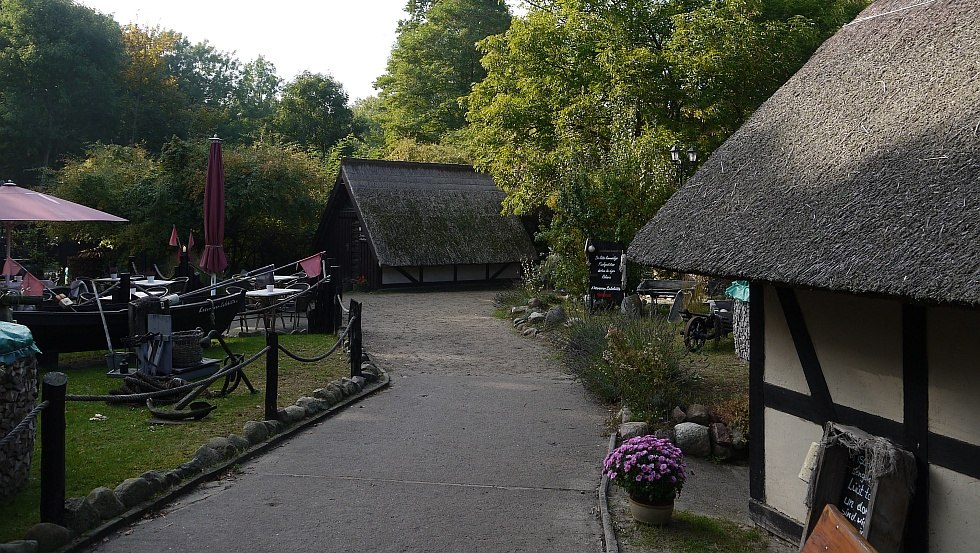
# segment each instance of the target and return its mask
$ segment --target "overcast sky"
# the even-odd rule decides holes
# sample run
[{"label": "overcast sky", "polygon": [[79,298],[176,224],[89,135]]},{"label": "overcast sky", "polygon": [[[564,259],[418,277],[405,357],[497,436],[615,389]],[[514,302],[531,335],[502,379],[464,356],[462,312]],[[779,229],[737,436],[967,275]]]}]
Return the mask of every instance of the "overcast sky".
[{"label": "overcast sky", "polygon": [[288,81],[304,70],[331,75],[343,84],[352,102],[376,93],[371,83],[385,71],[388,55],[395,40],[397,21],[405,17],[406,0],[282,0],[257,2],[232,0],[75,0],[81,4],[111,16],[121,24],[136,23],[142,26],[157,26],[178,31],[194,43],[206,40],[219,51],[232,52],[244,64],[262,55],[274,64],[280,76]]}]

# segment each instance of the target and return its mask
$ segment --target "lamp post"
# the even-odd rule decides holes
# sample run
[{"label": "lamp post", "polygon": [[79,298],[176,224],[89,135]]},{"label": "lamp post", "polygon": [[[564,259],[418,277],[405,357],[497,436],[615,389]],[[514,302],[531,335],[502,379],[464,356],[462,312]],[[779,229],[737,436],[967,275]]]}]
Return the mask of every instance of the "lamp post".
[{"label": "lamp post", "polygon": [[[669,149],[671,161],[675,166],[677,173],[678,187],[682,186],[686,180],[687,175],[695,165],[697,161],[698,155],[696,148],[692,145],[685,152],[675,144]],[[682,154],[686,153],[686,157]]]}]

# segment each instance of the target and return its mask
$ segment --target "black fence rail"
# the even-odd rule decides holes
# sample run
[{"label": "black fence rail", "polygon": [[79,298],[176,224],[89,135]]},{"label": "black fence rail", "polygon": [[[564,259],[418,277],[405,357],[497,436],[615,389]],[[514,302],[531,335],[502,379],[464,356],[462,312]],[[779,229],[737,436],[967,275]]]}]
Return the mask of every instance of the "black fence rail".
[{"label": "black fence rail", "polygon": [[[50,522],[64,526],[66,521],[65,503],[66,477],[65,465],[66,403],[70,401],[130,402],[151,399],[185,390],[187,394],[177,405],[185,405],[219,378],[244,378],[243,369],[264,357],[266,363],[265,402],[265,420],[277,420],[279,416],[278,401],[279,353],[303,363],[318,362],[335,353],[346,341],[349,352],[351,377],[360,376],[363,356],[361,328],[361,304],[351,299],[348,324],[336,341],[325,353],[312,357],[303,357],[291,352],[279,343],[279,335],[273,328],[266,333],[266,345],[258,352],[246,358],[239,354],[233,355],[221,339],[217,337],[235,362],[203,380],[166,390],[122,395],[67,395],[68,376],[60,372],[48,372],[43,376],[40,404],[2,440],[11,440],[41,412],[41,451],[40,470],[41,492],[40,515],[41,522]],[[339,329],[341,305],[329,296],[326,303],[339,315],[330,317]],[[252,393],[257,393],[249,382],[248,386]]]}]

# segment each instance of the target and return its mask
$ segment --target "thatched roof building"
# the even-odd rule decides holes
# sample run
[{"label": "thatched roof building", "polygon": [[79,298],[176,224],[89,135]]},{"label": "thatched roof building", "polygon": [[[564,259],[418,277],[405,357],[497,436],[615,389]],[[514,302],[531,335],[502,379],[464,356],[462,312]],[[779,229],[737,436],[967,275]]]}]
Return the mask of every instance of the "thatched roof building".
[{"label": "thatched roof building", "polygon": [[[838,504],[880,551],[973,551],[980,539],[975,513],[980,512],[980,380],[976,376],[980,347],[975,336],[980,320],[980,20],[976,0],[878,0],[836,34],[730,138],[702,166],[637,236],[627,251],[631,259],[664,269],[751,280],[750,442],[750,510],[757,523],[788,538],[805,536],[825,503],[848,497],[840,482],[854,482],[856,456],[829,454],[824,425],[837,422],[889,440],[914,456],[915,473],[882,471],[892,485],[877,486]],[[813,472],[804,464],[812,445],[820,450]]]},{"label": "thatched roof building", "polygon": [[504,193],[496,187],[491,177],[477,172],[465,165],[350,159],[343,160],[337,182],[322,218],[316,239],[318,247],[327,251],[327,255],[340,261],[347,278],[365,277],[372,288],[389,285],[516,278],[520,260],[534,255],[532,240],[518,218],[500,214]]},{"label": "thatched roof building", "polygon": [[629,257],[646,264],[680,270],[861,293],[883,294],[927,301],[980,305],[980,130],[980,21],[974,1],[887,0],[876,2],[831,39],[713,155],[632,242]]}]

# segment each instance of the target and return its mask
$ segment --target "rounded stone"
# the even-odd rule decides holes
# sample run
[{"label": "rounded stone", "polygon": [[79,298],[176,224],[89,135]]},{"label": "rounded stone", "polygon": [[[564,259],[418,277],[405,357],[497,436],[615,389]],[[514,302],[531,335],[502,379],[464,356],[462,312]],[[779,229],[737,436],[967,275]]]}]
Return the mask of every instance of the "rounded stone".
[{"label": "rounded stone", "polygon": [[41,553],[45,553],[56,550],[68,544],[71,540],[71,531],[64,527],[53,523],[42,522],[31,527],[24,535],[25,540],[37,542],[37,550]]},{"label": "rounded stone", "polygon": [[708,427],[692,422],[685,422],[679,424],[674,427],[675,440],[678,447],[687,455],[695,457],[706,457],[711,454],[711,444]]},{"label": "rounded stone", "polygon": [[117,516],[126,510],[125,506],[112,490],[106,487],[99,487],[92,490],[88,495],[86,499],[99,513],[100,518],[107,519]]},{"label": "rounded stone", "polygon": [[269,430],[264,423],[257,421],[247,421],[244,426],[243,431],[245,439],[251,444],[257,444],[266,440],[269,436]]},{"label": "rounded stone", "polygon": [[141,478],[129,478],[124,481],[115,488],[114,492],[116,496],[126,508],[131,508],[136,506],[149,499],[152,495],[152,489],[149,482]]}]

